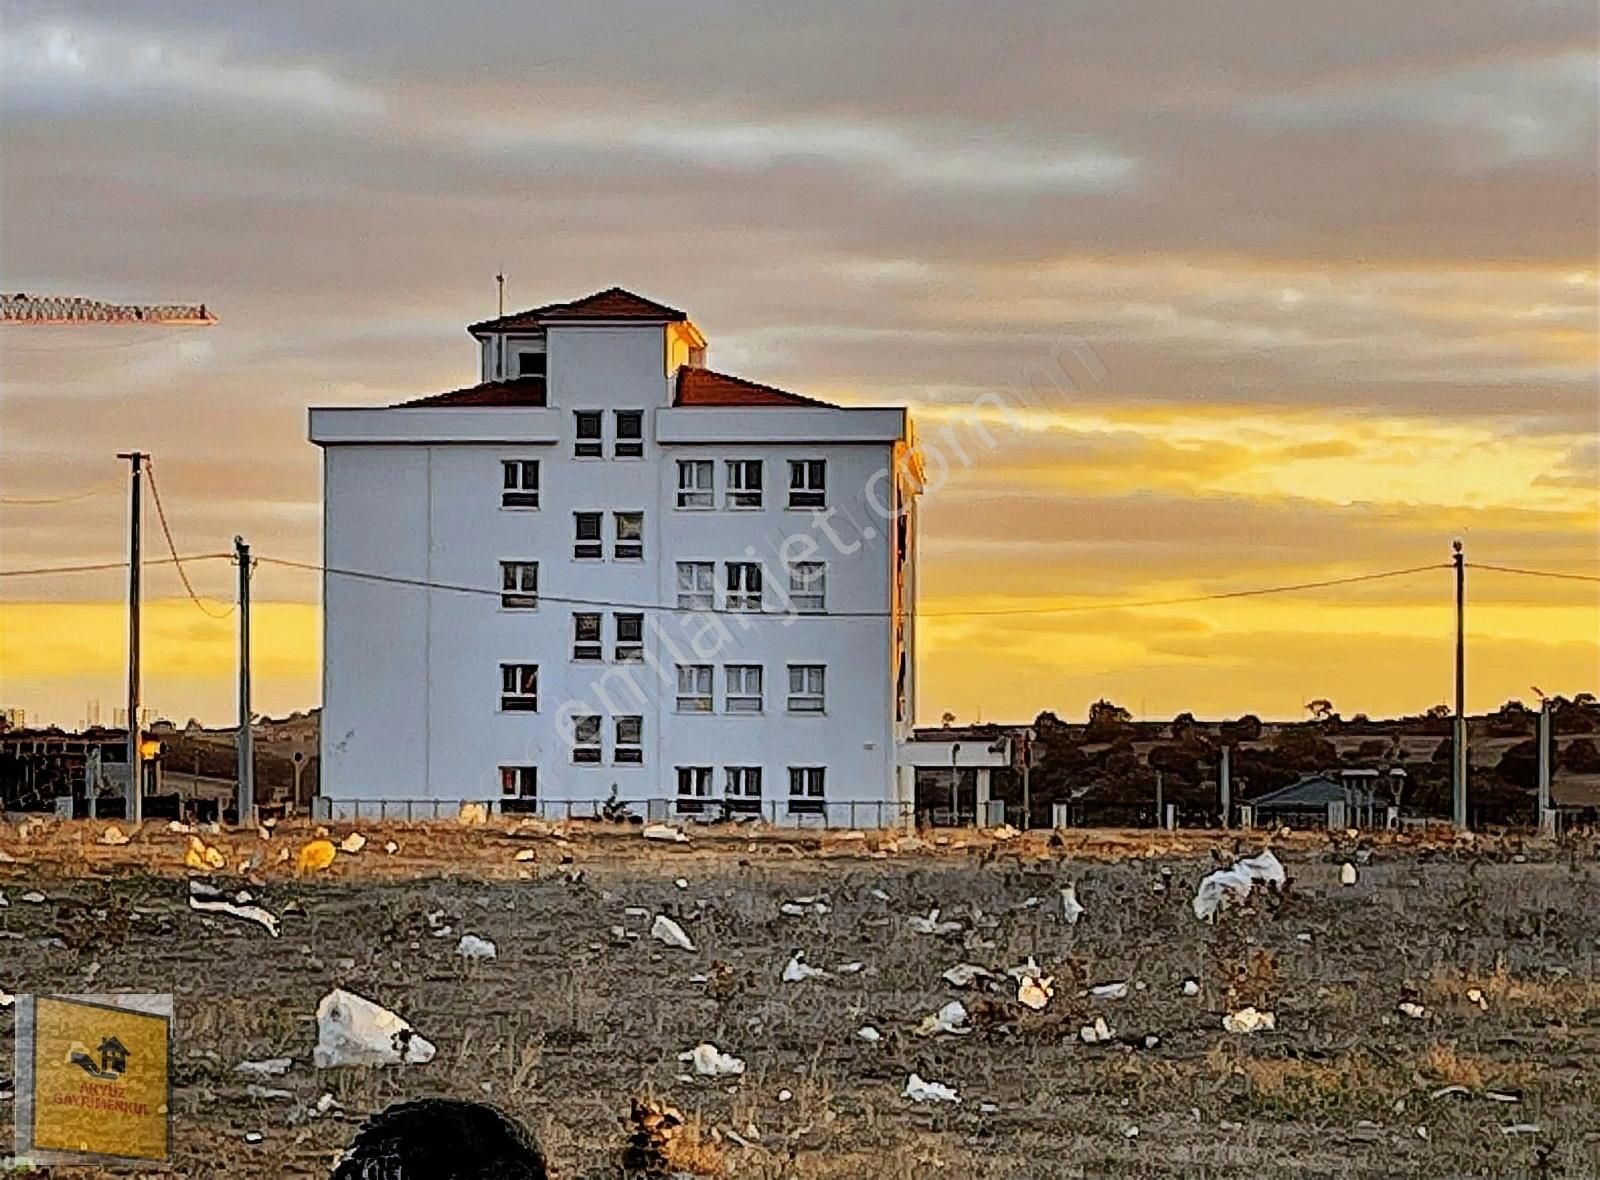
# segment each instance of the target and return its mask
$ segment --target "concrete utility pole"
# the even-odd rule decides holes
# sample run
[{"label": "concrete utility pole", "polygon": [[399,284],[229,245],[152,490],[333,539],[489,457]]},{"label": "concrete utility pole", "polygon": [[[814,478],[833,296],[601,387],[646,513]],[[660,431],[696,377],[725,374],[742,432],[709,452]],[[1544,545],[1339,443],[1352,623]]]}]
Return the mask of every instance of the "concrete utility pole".
[{"label": "concrete utility pole", "polygon": [[1220,803],[1222,826],[1225,830],[1231,827],[1231,781],[1230,746],[1224,745],[1220,748],[1219,781]]},{"label": "concrete utility pole", "polygon": [[1033,753],[1032,748],[1033,730],[1024,728],[1022,739],[1022,785],[1023,799],[1022,830],[1028,830],[1031,826],[1031,785],[1030,776]]},{"label": "concrete utility pole", "polygon": [[1164,825],[1163,773],[1159,770],[1155,770],[1155,825],[1158,829]]},{"label": "concrete utility pole", "polygon": [[1456,590],[1455,699],[1452,793],[1454,826],[1459,830],[1468,829],[1467,788],[1468,757],[1467,748],[1467,727],[1465,713],[1464,620],[1465,588],[1465,571],[1463,545],[1459,539],[1452,543]]},{"label": "concrete utility pole", "polygon": [[1552,764],[1553,760],[1553,719],[1550,699],[1541,697],[1541,705],[1538,722],[1538,803],[1540,824],[1544,826],[1546,815],[1551,806]]},{"label": "concrete utility pole", "polygon": [[237,768],[237,822],[240,827],[254,826],[253,739],[251,723],[250,582],[250,546],[237,535],[234,541],[239,572],[238,583],[238,601],[240,621],[239,639]]},{"label": "concrete utility pole", "polygon": [[125,820],[132,825],[142,821],[142,769],[140,719],[141,697],[141,535],[142,513],[142,471],[147,454],[134,451],[116,455],[130,462],[129,589],[128,623],[129,629],[127,668],[127,755],[129,776],[126,795]]}]

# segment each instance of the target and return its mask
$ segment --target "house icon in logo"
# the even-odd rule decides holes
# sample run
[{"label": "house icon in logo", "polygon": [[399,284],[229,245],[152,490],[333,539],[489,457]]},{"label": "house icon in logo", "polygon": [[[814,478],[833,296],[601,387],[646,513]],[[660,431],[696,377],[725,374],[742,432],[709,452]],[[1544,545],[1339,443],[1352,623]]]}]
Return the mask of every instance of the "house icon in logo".
[{"label": "house icon in logo", "polygon": [[98,1048],[99,1060],[98,1066],[85,1046],[74,1043],[69,1055],[70,1061],[91,1076],[101,1080],[118,1080],[126,1073],[129,1051],[117,1037],[113,1036],[103,1039]]}]

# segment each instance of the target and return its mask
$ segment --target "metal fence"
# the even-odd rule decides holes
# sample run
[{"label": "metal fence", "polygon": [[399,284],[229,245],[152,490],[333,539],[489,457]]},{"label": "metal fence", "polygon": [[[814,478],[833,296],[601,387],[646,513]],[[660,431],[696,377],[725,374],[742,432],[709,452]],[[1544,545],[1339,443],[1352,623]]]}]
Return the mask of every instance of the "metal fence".
[{"label": "metal fence", "polygon": [[635,800],[606,799],[602,800],[444,799],[334,799],[319,797],[313,800],[313,816],[320,820],[390,820],[407,822],[454,819],[477,812],[485,816],[534,817],[553,822],[593,821],[710,824],[763,824],[772,826],[834,830],[911,827],[914,819],[913,805],[883,801],[752,801],[726,805],[722,801],[661,799]]}]

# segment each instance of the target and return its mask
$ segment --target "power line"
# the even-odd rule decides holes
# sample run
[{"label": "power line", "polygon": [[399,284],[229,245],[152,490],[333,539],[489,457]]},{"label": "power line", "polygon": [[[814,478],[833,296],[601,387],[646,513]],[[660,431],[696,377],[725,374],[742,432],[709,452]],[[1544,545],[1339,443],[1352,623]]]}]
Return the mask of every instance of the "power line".
[{"label": "power line", "polygon": [[58,497],[34,498],[22,498],[0,497],[0,506],[10,507],[15,506],[26,507],[49,506],[80,502],[102,494],[111,488],[122,486],[119,478],[71,495]]},{"label": "power line", "polygon": [[179,557],[160,497],[151,460],[147,457],[144,462],[159,520],[171,557],[171,561],[175,566],[185,590],[193,603],[202,613],[213,619],[225,619],[233,613],[235,608],[231,603],[225,611],[217,612],[207,607],[196,592],[184,567],[183,560]]},{"label": "power line", "polygon": [[1491,571],[1509,574],[1593,583],[1600,583],[1600,576],[1520,568],[1468,562],[1467,568]]},{"label": "power line", "polygon": [[[125,571],[129,565],[125,559],[120,561],[84,564],[0,570],[0,577],[44,576],[116,570]],[[180,559],[188,563],[215,560],[231,559],[232,554],[222,553],[186,555]],[[143,565],[165,565],[175,563],[173,558],[146,560]]]}]

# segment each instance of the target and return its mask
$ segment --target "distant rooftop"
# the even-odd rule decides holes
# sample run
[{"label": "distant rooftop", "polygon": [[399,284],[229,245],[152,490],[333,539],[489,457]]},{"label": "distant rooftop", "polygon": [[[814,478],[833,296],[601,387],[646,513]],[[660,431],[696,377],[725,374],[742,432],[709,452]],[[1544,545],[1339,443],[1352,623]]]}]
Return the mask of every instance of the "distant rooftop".
[{"label": "distant rooftop", "polygon": [[763,406],[804,406],[838,408],[828,403],[759,383],[701,368],[686,366],[678,368],[674,406],[748,407]]},{"label": "distant rooftop", "polygon": [[688,319],[687,314],[681,310],[653,301],[619,287],[613,287],[573,301],[553,303],[470,325],[468,331],[474,335],[509,331],[521,328],[537,328],[550,323],[628,320],[648,322],[682,322]]}]

